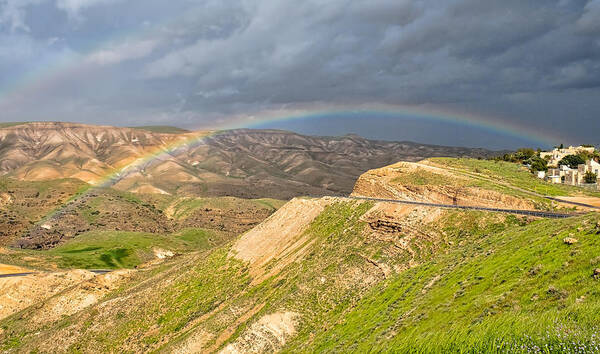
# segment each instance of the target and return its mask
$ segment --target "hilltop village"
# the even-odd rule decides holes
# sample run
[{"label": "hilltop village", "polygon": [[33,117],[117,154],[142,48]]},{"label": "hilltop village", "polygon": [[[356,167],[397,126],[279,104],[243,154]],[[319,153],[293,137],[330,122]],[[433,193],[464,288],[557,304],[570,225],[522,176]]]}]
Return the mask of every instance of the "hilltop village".
[{"label": "hilltop village", "polygon": [[494,159],[515,162],[520,162],[539,178],[554,184],[564,184],[574,186],[596,189],[600,189],[600,153],[594,146],[590,145],[571,146],[567,147],[561,145],[550,151],[535,150],[528,148],[523,148],[512,154],[508,154]]}]

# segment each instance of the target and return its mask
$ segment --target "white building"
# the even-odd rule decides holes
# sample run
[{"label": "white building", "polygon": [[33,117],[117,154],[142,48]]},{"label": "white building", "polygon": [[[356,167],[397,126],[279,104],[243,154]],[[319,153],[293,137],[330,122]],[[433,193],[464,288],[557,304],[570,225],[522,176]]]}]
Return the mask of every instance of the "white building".
[{"label": "white building", "polygon": [[575,155],[581,152],[585,152],[592,153],[595,151],[595,147],[589,147],[577,146],[579,147],[568,146],[570,147],[561,149],[557,148],[549,152],[541,152],[540,157],[548,160],[548,166],[558,166],[559,161],[566,156],[571,155]]},{"label": "white building", "polygon": [[587,172],[592,172],[598,177],[600,177],[600,163],[595,162],[594,160],[589,160],[584,164],[580,164],[577,169],[572,169],[567,166],[563,165],[558,168],[553,168],[549,169],[546,178],[546,180],[552,183],[562,183],[575,186],[580,185],[585,183],[585,176]]},{"label": "white building", "polygon": [[563,183],[564,178],[571,169],[567,166],[563,165],[558,168],[552,168],[548,169],[548,172],[546,178],[549,182],[558,184]]}]

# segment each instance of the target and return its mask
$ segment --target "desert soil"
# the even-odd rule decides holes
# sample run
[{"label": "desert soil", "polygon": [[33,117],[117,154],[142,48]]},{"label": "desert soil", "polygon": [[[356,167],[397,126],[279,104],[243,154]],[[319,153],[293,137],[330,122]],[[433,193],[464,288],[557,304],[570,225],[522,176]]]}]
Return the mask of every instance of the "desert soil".
[{"label": "desert soil", "polygon": [[28,270],[27,269],[16,266],[3,264],[0,264],[0,275],[11,274],[28,272]]},{"label": "desert soil", "polygon": [[592,205],[598,207],[600,207],[600,198],[594,197],[557,197],[557,199],[561,199],[566,201],[582,203]]}]

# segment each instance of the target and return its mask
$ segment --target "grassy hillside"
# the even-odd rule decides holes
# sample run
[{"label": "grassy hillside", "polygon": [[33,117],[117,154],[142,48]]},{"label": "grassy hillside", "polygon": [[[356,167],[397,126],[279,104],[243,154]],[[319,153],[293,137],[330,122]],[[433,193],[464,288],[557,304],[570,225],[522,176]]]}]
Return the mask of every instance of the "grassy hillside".
[{"label": "grassy hillside", "polygon": [[150,233],[118,231],[93,231],[87,232],[55,248],[46,251],[20,250],[7,251],[0,255],[0,263],[11,264],[44,269],[51,269],[55,267],[63,269],[107,269],[132,268],[155,258],[154,250],[166,250],[176,253],[199,251],[211,248],[224,244],[229,238],[224,233],[213,230],[187,229],[175,233],[166,235]]},{"label": "grassy hillside", "polygon": [[[506,214],[450,210],[333,199],[298,235],[286,226],[295,221],[294,214],[308,211],[280,208],[278,218],[270,218],[273,235],[284,239],[268,239],[282,249],[262,265],[236,257],[238,241],[224,244],[215,234],[202,232],[167,235],[150,240],[146,233],[87,233],[51,251],[55,261],[73,265],[83,262],[99,267],[133,266],[146,259],[155,247],[183,251],[181,255],[150,266],[142,266],[107,290],[83,285],[84,294],[96,294],[93,301],[83,303],[68,290],[0,321],[0,350],[21,352],[36,351],[55,352],[57,347],[67,352],[106,351],[217,351],[223,348],[240,351],[335,352],[395,351],[406,352],[557,351],[598,350],[600,295],[595,269],[600,268],[600,216],[596,214],[561,220],[535,220]],[[318,207],[315,200],[304,199],[298,205]],[[69,304],[77,310],[62,309],[55,304]],[[260,254],[262,246],[250,243],[250,247]],[[569,245],[563,241],[568,236],[578,241]],[[39,316],[47,311],[54,316]]]},{"label": "grassy hillside", "polygon": [[285,204],[285,201],[270,198],[252,199],[247,199],[232,197],[216,197],[194,198],[178,198],[162,196],[154,199],[158,201],[157,205],[165,210],[167,210],[170,216],[176,219],[185,219],[191,217],[194,213],[204,211],[207,209],[229,210],[233,212],[242,212],[254,209],[266,209],[273,212]]},{"label": "grassy hillside", "polygon": [[[516,352],[600,351],[600,321],[596,315],[600,309],[599,276],[594,276],[594,270],[600,267],[600,228],[597,215],[565,220],[543,220],[524,226],[516,225],[503,231],[492,225],[485,228],[477,228],[478,213],[450,215],[444,231],[461,247],[454,247],[419,266],[402,273],[376,287],[347,313],[329,315],[323,319],[325,330],[297,337],[288,349],[292,351],[354,351],[377,350],[407,352],[476,352],[499,351]],[[572,245],[566,244],[563,239],[570,236],[580,241]]]},{"label": "grassy hillside", "polygon": [[529,172],[524,166],[519,164],[501,161],[480,160],[465,158],[432,158],[427,160],[436,165],[441,166],[463,172],[472,177],[478,177],[483,182],[503,183],[515,187],[545,195],[552,196],[566,196],[578,194],[600,197],[600,192],[591,191],[586,189],[560,184],[554,184],[548,183],[538,178]]},{"label": "grassy hillside", "polygon": [[[468,159],[434,158],[417,163],[401,162],[378,169],[369,171],[360,177],[355,185],[353,192],[356,195],[430,202],[434,203],[494,207],[510,209],[526,209],[555,210],[574,209],[569,205],[558,205],[539,193],[535,193],[535,188],[541,189],[541,186],[547,186],[549,190],[553,188],[557,191],[567,195],[568,188],[549,184],[537,179],[528,172],[517,165],[499,162],[498,164],[507,166],[496,166],[494,162],[484,160]],[[504,171],[496,176],[491,168]]]},{"label": "grassy hillside", "polygon": [[23,124],[27,124],[27,122],[5,122],[1,123],[0,121],[0,129],[4,128],[8,128],[9,127],[21,125]]},{"label": "grassy hillside", "polygon": [[77,179],[65,179],[42,181],[20,181],[12,178],[0,177],[0,246],[31,248],[52,248],[70,239],[82,236],[87,232],[96,231],[124,231],[139,233],[150,233],[159,235],[194,228],[228,232],[231,239],[259,223],[283,205],[283,201],[268,198],[251,200],[231,197],[198,198],[153,194],[139,194],[121,191],[110,188],[95,188]]},{"label": "grassy hillside", "polygon": [[[592,215],[564,220],[528,220],[509,215],[478,212],[443,211],[435,222],[422,224],[416,214],[407,214],[402,233],[365,233],[368,228],[366,216],[374,204],[363,202],[342,202],[329,205],[297,239],[305,245],[281,258],[275,258],[262,270],[231,257],[231,245],[207,245],[206,250],[175,258],[155,267],[139,270],[125,283],[92,306],[50,322],[33,321],[41,308],[31,308],[0,322],[2,348],[23,351],[52,349],[57,340],[66,351],[112,351],[204,348],[207,352],[227,347],[243,351],[257,350],[298,352],[327,351],[350,351],[363,352],[368,350],[433,352],[446,351],[515,351],[547,347],[555,349],[583,347],[595,350],[599,325],[596,314],[600,307],[600,293],[593,269],[600,267],[600,217]],[[261,324],[273,314],[291,318],[292,333],[275,337]],[[72,244],[56,252],[82,251],[79,245]],[[126,239],[144,249],[143,237]],[[563,243],[564,237],[574,237],[579,241],[571,246]],[[202,244],[204,238],[192,238],[190,245]],[[182,236],[176,236],[175,244],[186,241]],[[275,320],[270,326],[280,326]]]}]

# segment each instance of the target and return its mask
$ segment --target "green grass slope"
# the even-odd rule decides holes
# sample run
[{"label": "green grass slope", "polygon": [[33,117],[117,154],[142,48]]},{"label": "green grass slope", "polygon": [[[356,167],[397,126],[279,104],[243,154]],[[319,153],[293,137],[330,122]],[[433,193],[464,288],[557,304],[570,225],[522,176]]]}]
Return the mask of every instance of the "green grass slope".
[{"label": "green grass slope", "polygon": [[56,267],[63,269],[109,269],[132,268],[155,258],[154,249],[160,249],[180,253],[198,252],[224,244],[230,237],[219,231],[191,228],[170,234],[161,234],[138,232],[116,231],[89,231],[54,248],[42,251],[34,250],[21,250],[13,249],[0,255],[0,263],[17,265],[42,269],[52,269]]},{"label": "green grass slope", "polygon": [[2,122],[4,123],[0,123],[0,129],[15,126],[26,124],[29,122]]},{"label": "green grass slope", "polygon": [[[369,226],[364,218],[374,204],[369,202],[346,201],[329,204],[301,235],[299,250],[272,260],[265,267],[267,273],[258,273],[247,264],[230,256],[231,245],[204,244],[206,248],[168,260],[164,263],[136,271],[126,283],[106,295],[96,304],[48,322],[38,320],[45,304],[38,304],[0,321],[0,350],[19,352],[41,351],[88,352],[179,351],[201,350],[210,353],[234,344],[240,351],[337,352],[387,351],[392,352],[453,352],[563,350],[598,350],[596,339],[600,325],[597,314],[600,309],[600,282],[593,276],[595,268],[600,268],[600,218],[594,214],[563,220],[530,220],[506,214],[442,210],[439,219],[429,224],[413,223],[392,234],[377,235],[364,232]],[[256,324],[267,315],[285,312],[296,313],[294,334],[282,341],[255,331]],[[102,243],[111,251],[129,243],[145,250],[143,237],[130,235],[129,241],[111,243],[110,237]],[[65,245],[61,252],[85,253],[99,251],[92,258],[102,253],[89,243]],[[177,242],[203,245],[201,237],[179,235]],[[569,246],[562,241],[567,236],[579,241]],[[281,263],[289,255],[293,262]]]},{"label": "green grass slope", "polygon": [[[600,229],[597,215],[563,220],[540,220],[525,226],[516,225],[503,230],[494,224],[482,229],[477,226],[479,213],[455,213],[444,229],[451,241],[458,245],[436,255],[432,259],[377,286],[348,313],[338,314],[332,313],[321,319],[324,329],[297,338],[288,346],[288,351],[337,351],[452,352],[596,352],[600,350],[600,281],[594,273],[600,266]],[[574,237],[579,241],[571,246],[563,241],[565,237]]]},{"label": "green grass slope", "polygon": [[482,182],[486,181],[497,185],[501,183],[514,187],[544,195],[555,196],[586,195],[600,197],[600,192],[593,191],[568,185],[548,183],[538,178],[529,172],[523,165],[519,164],[502,161],[481,160],[466,158],[431,158],[427,160],[436,165],[465,173],[472,177],[478,177]]}]

